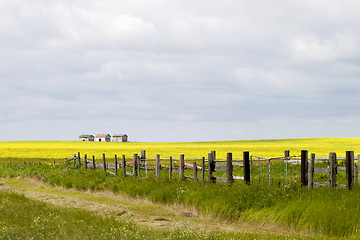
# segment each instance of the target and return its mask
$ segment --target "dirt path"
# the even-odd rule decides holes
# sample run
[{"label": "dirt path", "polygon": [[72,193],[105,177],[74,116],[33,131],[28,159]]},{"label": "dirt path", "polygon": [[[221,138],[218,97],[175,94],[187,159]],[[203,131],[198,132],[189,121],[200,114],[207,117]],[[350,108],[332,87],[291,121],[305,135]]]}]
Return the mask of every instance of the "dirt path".
[{"label": "dirt path", "polygon": [[[109,191],[95,192],[85,191],[81,191],[56,187],[53,187],[39,180],[30,178],[18,178],[14,179],[0,179],[1,184],[0,188],[10,188],[14,191],[22,193],[29,198],[63,207],[67,207],[87,210],[99,215],[106,217],[114,217],[117,219],[130,219],[138,224],[159,228],[179,228],[205,231],[210,224],[212,231],[248,232],[269,233],[283,235],[288,235],[296,232],[291,231],[267,224],[253,225],[237,222],[229,222],[200,215],[196,210],[182,206],[174,205],[169,205],[154,203],[144,199],[130,198],[120,194],[115,194]],[[308,234],[300,234],[305,236]]]}]

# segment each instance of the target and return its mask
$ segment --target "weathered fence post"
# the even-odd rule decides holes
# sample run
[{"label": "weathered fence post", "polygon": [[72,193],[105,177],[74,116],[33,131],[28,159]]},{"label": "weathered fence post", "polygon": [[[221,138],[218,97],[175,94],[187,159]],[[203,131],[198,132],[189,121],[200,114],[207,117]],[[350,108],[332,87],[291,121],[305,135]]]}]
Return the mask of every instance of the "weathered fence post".
[{"label": "weathered fence post", "polygon": [[308,151],[306,150],[301,150],[301,185],[303,186],[307,186],[308,184]]},{"label": "weathered fence post", "polygon": [[140,156],[141,162],[144,162],[146,158],[146,150],[141,150]]},{"label": "weathered fence post", "polygon": [[119,174],[118,173],[118,166],[117,155],[115,155],[115,161],[114,159],[115,167],[115,175]]},{"label": "weathered fence post", "polygon": [[81,166],[81,161],[80,152],[78,152],[78,168],[82,167]]},{"label": "weathered fence post", "polygon": [[87,154],[85,154],[84,157],[84,163],[85,169],[86,171],[88,167],[87,166]]},{"label": "weathered fence post", "polygon": [[214,154],[213,153],[209,153],[208,156],[208,181],[214,183],[216,182],[216,178],[214,176],[213,178],[213,173],[215,170],[215,161],[213,159]]},{"label": "weathered fence post", "polygon": [[353,179],[353,175],[354,157],[354,151],[346,151],[346,163],[345,161],[346,167],[346,186],[348,190],[351,190],[352,183]]},{"label": "weathered fence post", "polygon": [[215,161],[216,159],[216,151],[211,151],[211,152],[213,156],[212,160]]},{"label": "weathered fence post", "polygon": [[169,179],[173,178],[172,177],[172,157],[170,157],[169,162]]},{"label": "weathered fence post", "polygon": [[136,177],[137,175],[137,166],[138,154],[134,154],[133,157],[133,176]]},{"label": "weathered fence post", "polygon": [[315,155],[316,154],[312,153],[311,156],[309,164],[308,181],[308,186],[311,190],[313,187],[314,183],[313,179],[314,173]]},{"label": "weathered fence post", "polygon": [[158,153],[156,156],[156,169],[155,167],[156,174],[156,178],[160,178],[160,172],[161,168],[160,161],[160,156]]},{"label": "weathered fence post", "polygon": [[184,178],[184,171],[185,167],[184,154],[180,154],[180,169],[179,174],[181,179],[183,180]]},{"label": "weathered fence post", "polygon": [[249,153],[250,152],[247,151],[243,152],[243,160],[244,176],[244,181],[246,184],[250,184],[250,164]]},{"label": "weathered fence post", "polygon": [[193,166],[194,176],[194,181],[197,181],[197,163],[195,162],[193,162]]},{"label": "weathered fence post", "polygon": [[122,165],[123,175],[126,176],[126,162],[125,155],[122,155]]},{"label": "weathered fence post", "polygon": [[105,153],[103,153],[103,168],[106,173],[106,162]]},{"label": "weathered fence post", "polygon": [[95,170],[96,169],[95,156],[93,154],[92,158],[92,162],[93,168]]},{"label": "weathered fence post", "polygon": [[137,175],[140,179],[141,175],[141,171],[140,170],[141,168],[141,163],[140,158],[141,157],[137,156]]},{"label": "weathered fence post", "polygon": [[267,175],[268,183],[270,186],[271,180],[271,171],[270,160],[268,157],[267,162]]},{"label": "weathered fence post", "polygon": [[330,166],[329,167],[330,169],[329,173],[329,177],[330,187],[336,187],[336,182],[337,166],[337,162],[336,153],[332,152],[330,153],[329,154],[329,162]]},{"label": "weathered fence post", "polygon": [[144,164],[145,164],[144,168],[145,166],[145,174],[147,179],[148,175],[148,162],[146,159]]},{"label": "weathered fence post", "polygon": [[226,170],[226,180],[228,185],[230,186],[232,185],[234,181],[233,176],[233,168],[232,157],[232,153],[227,153]]},{"label": "weathered fence post", "polygon": [[360,183],[360,153],[357,158],[358,160],[357,164],[358,170],[358,183]]},{"label": "weathered fence post", "polygon": [[205,179],[205,157],[202,157],[202,181],[206,180]]},{"label": "weathered fence post", "polygon": [[357,170],[356,172],[355,162],[355,158],[354,156],[354,161],[352,163],[352,169],[353,173],[352,178],[352,182],[355,183],[356,179],[356,174]]},{"label": "weathered fence post", "polygon": [[289,150],[285,150],[284,153],[284,158],[286,166],[286,184],[288,184],[288,161],[290,158],[290,152]]}]

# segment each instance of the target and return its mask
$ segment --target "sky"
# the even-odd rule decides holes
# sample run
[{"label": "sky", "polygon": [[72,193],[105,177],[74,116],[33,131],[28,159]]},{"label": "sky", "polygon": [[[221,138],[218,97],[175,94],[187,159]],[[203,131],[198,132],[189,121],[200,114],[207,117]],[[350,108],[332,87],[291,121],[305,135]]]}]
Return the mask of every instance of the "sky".
[{"label": "sky", "polygon": [[0,141],[33,140],[77,140],[81,134],[126,133],[131,141],[139,142],[186,141],[202,141],[323,137],[360,137],[360,4],[359,0],[277,0],[273,1],[261,0],[151,0],[51,0],[0,0]]}]

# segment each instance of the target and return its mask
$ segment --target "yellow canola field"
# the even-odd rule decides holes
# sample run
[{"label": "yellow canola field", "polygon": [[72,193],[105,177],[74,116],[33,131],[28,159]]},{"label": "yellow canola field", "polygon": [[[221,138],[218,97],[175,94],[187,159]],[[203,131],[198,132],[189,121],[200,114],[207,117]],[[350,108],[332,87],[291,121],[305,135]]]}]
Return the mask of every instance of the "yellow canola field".
[{"label": "yellow canola field", "polygon": [[179,158],[179,154],[184,154],[186,159],[190,159],[207,157],[208,153],[215,149],[217,159],[226,159],[226,152],[232,152],[234,159],[242,158],[243,151],[250,151],[250,155],[265,157],[279,157],[283,156],[285,150],[290,150],[290,156],[300,155],[301,150],[308,150],[309,154],[314,153],[318,156],[328,156],[329,152],[336,152],[338,156],[345,156],[345,152],[350,150],[355,152],[356,157],[360,152],[360,138],[304,138],[302,139],[257,140],[228,141],[208,142],[164,142],[160,143],[140,142],[116,143],[112,142],[92,142],[70,141],[0,141],[0,159],[3,161],[10,159],[24,161],[32,159],[43,160],[63,160],[66,158],[71,158],[72,154],[80,152],[82,156],[86,153],[90,159],[94,155],[98,160],[102,159],[102,154],[105,153],[108,159],[113,159],[116,153],[120,158],[124,153],[127,159],[131,159],[134,153],[140,154],[140,150],[146,150],[147,158],[155,158],[156,154],[160,154],[161,158],[170,158],[168,157]]}]

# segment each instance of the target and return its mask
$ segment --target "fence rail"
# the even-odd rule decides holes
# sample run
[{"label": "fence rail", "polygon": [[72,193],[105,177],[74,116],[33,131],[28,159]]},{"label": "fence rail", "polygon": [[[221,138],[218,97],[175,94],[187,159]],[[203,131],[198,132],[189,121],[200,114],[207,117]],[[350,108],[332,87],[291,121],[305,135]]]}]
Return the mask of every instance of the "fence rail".
[{"label": "fence rail", "polygon": [[[160,154],[153,158],[146,158],[146,151],[142,150],[140,155],[134,154],[131,161],[127,161],[124,154],[119,162],[115,154],[115,163],[107,163],[105,155],[103,153],[102,163],[95,163],[95,159],[94,155],[90,161],[86,154],[82,158],[79,153],[73,154],[71,158],[65,160],[66,163],[72,162],[80,167],[84,165],[85,169],[90,168],[101,168],[105,171],[116,176],[120,170],[124,176],[129,175],[137,177],[148,177],[150,171],[155,171],[156,179],[163,173],[162,169],[168,169],[168,176],[170,180],[173,176],[173,172],[179,174],[180,179],[192,179],[195,181],[225,182],[229,185],[233,184],[235,180],[242,180],[247,184],[253,183],[254,174],[254,170],[258,170],[258,178],[260,182],[260,168],[266,163],[267,180],[270,185],[271,181],[271,166],[273,161],[283,161],[285,164],[285,175],[286,183],[289,183],[288,174],[289,164],[299,164],[301,171],[301,185],[311,188],[318,187],[339,187],[351,189],[351,186],[355,179],[356,172],[354,161],[354,151],[346,151],[346,157],[337,157],[335,153],[330,153],[328,157],[316,157],[314,153],[308,159],[308,151],[302,150],[300,155],[290,155],[290,151],[284,151],[284,157],[268,158],[254,155],[250,155],[248,151],[243,152],[243,159],[233,159],[232,153],[227,153],[226,159],[216,159],[216,151],[209,152],[207,157],[189,159],[185,159],[184,154],[181,154],[179,159],[174,158],[160,158]],[[329,182],[321,183],[314,182],[314,173],[319,174],[329,174]],[[346,184],[338,184],[336,181],[338,171],[346,171]],[[243,176],[233,176],[234,167],[242,168]],[[328,166],[324,168],[315,167],[315,163],[328,161]],[[214,172],[227,172],[225,177],[214,176]],[[338,166],[338,160],[345,160],[345,167]],[[360,174],[358,175],[360,183]],[[132,171],[128,171],[129,167]],[[358,158],[360,161],[360,154]],[[358,168],[359,174],[360,168]]]}]

